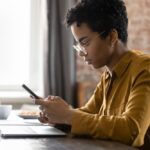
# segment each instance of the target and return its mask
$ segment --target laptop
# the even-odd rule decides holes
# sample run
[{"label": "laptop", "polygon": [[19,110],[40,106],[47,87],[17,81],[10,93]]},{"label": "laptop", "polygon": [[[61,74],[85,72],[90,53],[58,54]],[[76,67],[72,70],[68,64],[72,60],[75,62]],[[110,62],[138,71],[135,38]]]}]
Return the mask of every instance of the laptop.
[{"label": "laptop", "polygon": [[25,124],[26,123],[21,124],[17,123],[19,124],[9,123],[9,124],[5,122],[0,122],[0,131],[1,137],[7,138],[12,137],[49,137],[62,136],[66,136],[66,133],[54,127],[55,126],[44,125],[33,123],[29,123],[29,122]]},{"label": "laptop", "polygon": [[62,136],[66,136],[66,133],[65,133],[58,129],[54,127],[50,126],[0,126],[0,131],[1,137],[7,138],[10,137],[47,137]]}]

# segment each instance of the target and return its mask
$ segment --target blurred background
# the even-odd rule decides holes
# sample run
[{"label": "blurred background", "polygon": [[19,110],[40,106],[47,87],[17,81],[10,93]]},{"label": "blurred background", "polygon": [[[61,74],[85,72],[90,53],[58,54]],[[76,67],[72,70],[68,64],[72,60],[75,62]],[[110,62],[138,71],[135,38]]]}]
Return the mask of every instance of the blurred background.
[{"label": "blurred background", "polygon": [[[72,47],[74,41],[72,36],[70,30],[65,27],[64,22],[64,17],[68,8],[72,7],[78,0],[4,0],[0,0],[0,77],[0,104],[12,104],[14,109],[20,109],[25,104],[33,104],[28,93],[21,87],[22,83],[27,85],[40,96],[45,97],[48,95],[55,95],[60,96],[75,107],[82,106],[88,100],[100,79],[103,69],[95,70],[85,64],[83,60],[75,52]],[[141,50],[147,53],[150,53],[150,16],[150,0],[124,0],[126,3],[129,21],[128,34],[129,34],[128,45],[130,49],[136,49]]]}]

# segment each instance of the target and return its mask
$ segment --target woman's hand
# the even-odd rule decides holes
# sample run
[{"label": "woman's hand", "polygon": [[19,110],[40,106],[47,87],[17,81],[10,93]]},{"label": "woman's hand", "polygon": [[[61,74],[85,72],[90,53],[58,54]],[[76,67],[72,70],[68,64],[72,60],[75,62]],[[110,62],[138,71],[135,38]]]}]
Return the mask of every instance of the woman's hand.
[{"label": "woman's hand", "polygon": [[71,107],[61,98],[57,96],[48,96],[47,98],[43,99],[37,99],[35,100],[35,104],[42,105],[40,106],[42,111],[40,115],[40,119],[39,120],[44,123],[57,124],[55,123],[60,124],[58,123],[62,124],[66,124],[71,125],[72,119],[75,112],[75,110]]}]

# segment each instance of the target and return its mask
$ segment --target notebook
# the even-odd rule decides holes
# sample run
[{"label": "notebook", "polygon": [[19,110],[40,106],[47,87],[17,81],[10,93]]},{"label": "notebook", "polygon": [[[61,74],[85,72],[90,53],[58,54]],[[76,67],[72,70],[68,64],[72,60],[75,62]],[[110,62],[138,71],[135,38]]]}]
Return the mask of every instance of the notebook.
[{"label": "notebook", "polygon": [[16,126],[14,125],[12,126],[8,125],[2,126],[1,124],[0,129],[1,138],[2,137],[6,138],[9,137],[49,137],[60,136],[64,136],[67,134],[58,129],[52,126],[22,126],[24,125],[20,126]]}]

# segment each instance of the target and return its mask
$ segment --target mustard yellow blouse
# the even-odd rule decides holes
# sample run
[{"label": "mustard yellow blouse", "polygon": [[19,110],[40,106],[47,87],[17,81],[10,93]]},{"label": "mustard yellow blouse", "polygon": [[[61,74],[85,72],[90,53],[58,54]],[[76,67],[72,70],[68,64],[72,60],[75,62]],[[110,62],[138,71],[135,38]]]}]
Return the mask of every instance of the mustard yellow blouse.
[{"label": "mustard yellow blouse", "polygon": [[95,138],[116,140],[133,146],[140,146],[144,144],[144,137],[150,125],[150,55],[146,55],[139,51],[132,50],[125,53],[123,57],[122,57],[114,68],[112,76],[107,69],[102,76],[101,81],[97,86],[92,96],[85,106],[78,109],[75,114],[72,121],[72,126],[71,133],[78,135],[86,135]]}]

